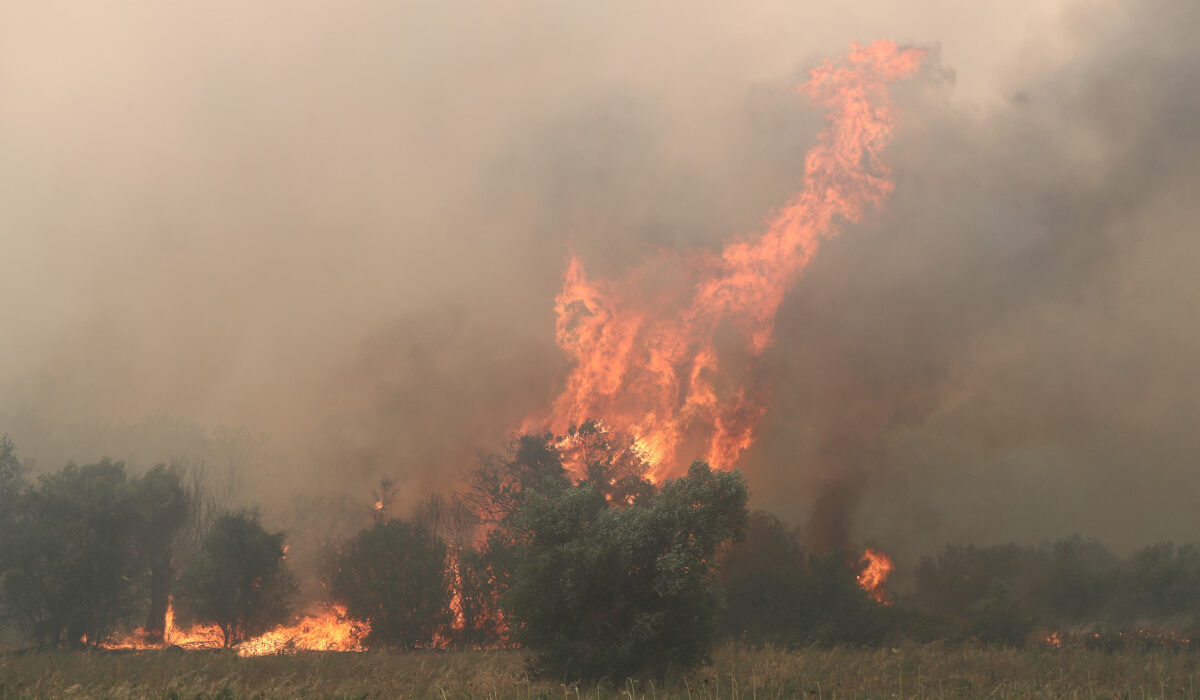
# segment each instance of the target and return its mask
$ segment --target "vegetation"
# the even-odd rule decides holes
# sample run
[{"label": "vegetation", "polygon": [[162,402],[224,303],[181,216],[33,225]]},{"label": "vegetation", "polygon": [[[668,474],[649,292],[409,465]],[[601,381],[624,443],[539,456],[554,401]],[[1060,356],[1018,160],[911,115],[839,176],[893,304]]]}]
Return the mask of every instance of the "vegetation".
[{"label": "vegetation", "polygon": [[297,584],[285,561],[284,532],[270,533],[263,528],[256,510],[221,516],[204,540],[203,546],[182,570],[176,589],[176,601],[180,619],[185,623],[192,622],[215,624],[222,629],[226,646],[231,646],[287,620],[297,591]]},{"label": "vegetation", "polygon": [[171,590],[175,580],[180,537],[194,509],[193,494],[184,487],[182,471],[178,465],[169,466],[159,464],[141,477],[139,487],[134,494],[134,506],[139,516],[139,525],[135,532],[136,545],[148,577],[148,602],[146,618],[143,627],[151,638],[162,639],[165,618],[169,604]]},{"label": "vegetation", "polygon": [[191,699],[328,697],[335,698],[576,698],[594,700],[757,698],[874,698],[897,697],[965,698],[1086,698],[1195,697],[1200,690],[1200,661],[1194,653],[1178,653],[1158,648],[1111,653],[1083,648],[1047,649],[1043,647],[1012,649],[975,645],[908,645],[893,648],[805,647],[794,650],[729,644],[716,647],[709,663],[663,676],[583,683],[533,678],[524,669],[525,653],[516,650],[375,652],[239,658],[231,653],[56,653],[0,654],[0,698],[184,698]]},{"label": "vegetation", "polygon": [[725,603],[718,622],[719,633],[728,638],[786,646],[816,643],[825,644],[881,644],[899,634],[908,617],[871,600],[858,585],[852,555],[840,553],[818,556],[807,553],[797,530],[791,530],[775,516],[761,511],[750,515],[745,539],[725,549],[718,563],[717,585],[725,594]]},{"label": "vegetation", "polygon": [[517,625],[517,641],[534,652],[534,668],[553,677],[568,679],[620,678],[646,671],[661,675],[669,666],[688,666],[704,660],[711,649],[719,603],[709,575],[717,546],[741,534],[745,524],[747,491],[742,474],[714,472],[704,462],[694,462],[684,478],[666,482],[658,492],[642,503],[619,506],[588,481],[527,498],[516,519],[516,538],[520,543],[513,583],[505,599],[505,608]]},{"label": "vegetation", "polygon": [[37,485],[20,489],[0,532],[0,601],[5,615],[29,638],[41,646],[60,644],[76,646],[105,637],[134,609],[137,588],[130,583],[140,577],[143,562],[135,543],[139,529],[144,525],[136,507],[137,483],[128,480],[123,464],[106,460],[96,464],[79,467],[71,463],[59,472],[42,476]]},{"label": "vegetation", "polygon": [[449,591],[446,579],[446,544],[424,525],[392,519],[363,530],[346,546],[332,580],[332,595],[345,605],[351,618],[371,621],[371,632],[368,641],[371,645],[404,648],[425,647],[449,621]]},{"label": "vegetation", "polygon": [[[810,680],[844,694],[902,694],[903,675],[937,695],[1022,694],[1040,689],[1020,672],[1065,692],[1111,692],[1126,657],[1157,664],[1162,685],[1192,682],[1196,663],[1176,657],[1200,632],[1200,546],[1162,543],[1119,558],[1098,543],[1077,536],[1039,546],[950,546],[914,567],[911,591],[888,591],[888,605],[872,600],[857,582],[856,553],[813,554],[802,533],[766,512],[748,513],[746,485],[739,473],[715,472],[699,461],[681,478],[655,485],[641,477],[647,468],[631,440],[589,422],[562,435],[520,435],[506,453],[485,459],[462,494],[422,499],[408,519],[389,516],[398,489],[383,479],[371,503],[350,503],[363,530],[322,544],[328,595],[371,624],[371,649],[493,649],[484,654],[370,654],[313,661],[316,666],[392,676],[399,687],[472,696],[558,691],[642,695],[648,686],[663,696],[714,693],[720,683],[785,695],[811,693]],[[93,647],[111,634],[144,625],[151,637],[160,635],[169,592],[175,592],[178,622],[220,625],[229,647],[289,619],[298,586],[285,558],[285,533],[267,531],[257,511],[225,512],[179,466],[161,465],[137,475],[110,459],[33,476],[6,437],[0,447],[0,611],[27,647]],[[161,674],[193,663],[221,676],[235,692],[333,692],[332,680],[307,676],[286,660],[235,660],[225,656],[56,655],[30,652],[0,657],[0,699],[5,693],[59,695],[66,675],[37,667],[39,662],[72,669],[89,693],[138,695],[138,681],[106,686],[110,658],[123,659],[168,687],[193,694],[225,691]],[[1083,679],[1045,679],[1045,666],[1057,663],[1084,669]],[[870,677],[872,665],[896,670],[895,687]],[[291,669],[282,684],[263,689],[273,670]],[[991,669],[986,680],[946,665]],[[345,676],[347,693],[361,687],[361,676]],[[1133,665],[1123,667],[1128,679],[1141,679]],[[1095,655],[1121,653],[1106,665]],[[525,671],[501,666],[521,661]]]}]

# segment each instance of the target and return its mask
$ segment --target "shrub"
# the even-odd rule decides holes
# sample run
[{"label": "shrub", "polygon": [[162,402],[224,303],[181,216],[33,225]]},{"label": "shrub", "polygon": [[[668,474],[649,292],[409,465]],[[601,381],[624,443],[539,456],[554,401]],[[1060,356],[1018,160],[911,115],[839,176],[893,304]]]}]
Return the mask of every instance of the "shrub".
[{"label": "shrub", "polygon": [[447,582],[445,578],[447,545],[427,528],[397,519],[392,519],[361,531],[345,548],[332,579],[332,592],[335,598],[344,603],[350,616],[371,621],[371,631],[367,640],[372,646],[419,647],[428,645],[449,620]]},{"label": "shrub", "polygon": [[217,519],[198,552],[184,568],[176,587],[176,608],[183,623],[192,621],[217,625],[223,630],[225,646],[232,646],[251,636],[257,635],[288,619],[298,586],[284,559],[285,533],[269,533],[262,527],[257,511],[224,514]]},{"label": "shrub", "polygon": [[516,518],[515,537],[520,543],[511,587],[505,599],[505,610],[516,625],[516,639],[532,651],[534,671],[566,679],[623,678],[648,671],[660,675],[670,666],[687,666],[706,659],[713,645],[718,598],[711,581],[710,566],[719,544],[742,534],[747,519],[745,478],[738,472],[715,472],[702,462],[694,462],[684,478],[666,482],[658,493],[636,505],[615,507],[595,485],[588,482],[526,496]]}]

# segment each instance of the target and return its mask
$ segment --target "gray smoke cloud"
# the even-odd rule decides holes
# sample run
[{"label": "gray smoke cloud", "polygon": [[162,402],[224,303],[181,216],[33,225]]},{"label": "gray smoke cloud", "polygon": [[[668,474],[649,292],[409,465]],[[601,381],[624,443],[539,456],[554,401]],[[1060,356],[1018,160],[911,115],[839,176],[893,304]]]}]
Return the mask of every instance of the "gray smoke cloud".
[{"label": "gray smoke cloud", "polygon": [[244,499],[283,511],[298,497],[347,492],[367,498],[374,481],[390,475],[409,505],[431,489],[447,489],[554,393],[567,368],[553,341],[553,302],[569,249],[597,276],[614,275],[661,249],[717,248],[733,234],[755,231],[769,211],[792,195],[823,115],[790,89],[813,63],[879,37],[937,47],[935,66],[896,94],[900,122],[891,152],[898,188],[883,210],[824,246],[781,310],[776,343],[755,369],[773,397],[757,443],[744,459],[756,502],[835,540],[874,541],[906,557],[951,541],[1035,540],[1080,531],[1122,547],[1196,532],[1195,430],[1196,281],[1197,58],[1187,34],[1198,18],[1190,2],[1012,3],[872,2],[814,8],[790,2],[730,3],[379,3],[292,2],[286,12],[227,1],[194,5],[14,3],[0,7],[0,330],[0,429],[45,468],[112,455],[145,465],[174,457],[239,466]]}]

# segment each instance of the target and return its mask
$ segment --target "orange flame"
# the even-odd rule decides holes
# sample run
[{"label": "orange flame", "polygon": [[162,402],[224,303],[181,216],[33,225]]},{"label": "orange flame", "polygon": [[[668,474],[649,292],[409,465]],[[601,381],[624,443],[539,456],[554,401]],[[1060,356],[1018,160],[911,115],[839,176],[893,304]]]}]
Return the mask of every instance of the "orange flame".
[{"label": "orange flame", "polygon": [[371,629],[369,623],[349,618],[345,607],[335,604],[319,615],[306,617],[294,625],[287,626],[281,625],[269,632],[238,645],[237,654],[244,657],[291,653],[302,651],[364,651],[363,641]]},{"label": "orange flame", "polygon": [[[322,613],[305,617],[294,625],[281,625],[262,635],[239,644],[236,648],[238,656],[256,656],[304,651],[364,651],[363,641],[371,629],[369,623],[349,618],[345,607],[335,604]],[[111,650],[150,650],[173,646],[191,650],[221,649],[224,645],[224,635],[219,626],[198,624],[187,628],[177,627],[172,600],[166,612],[164,641],[151,639],[144,629],[138,628],[128,635],[107,640],[97,646]]]},{"label": "orange flame", "polygon": [[872,600],[887,605],[887,601],[883,586],[894,567],[892,559],[882,552],[868,547],[859,561],[860,565],[864,567],[857,577],[858,584],[865,591]]},{"label": "orange flame", "polygon": [[885,83],[916,73],[924,52],[882,40],[865,47],[854,44],[843,66],[824,62],[798,90],[829,110],[828,124],[807,156],[801,192],[768,219],[763,233],[729,243],[719,255],[703,252],[681,262],[691,282],[689,296],[648,291],[667,265],[680,266],[680,261],[662,260],[636,268],[621,281],[590,281],[579,258],[571,256],[555,307],[557,344],[575,361],[564,388],[551,407],[549,417],[531,416],[522,427],[527,431],[548,429],[563,435],[568,427],[592,418],[603,418],[616,430],[631,434],[652,467],[648,476],[658,481],[678,470],[677,453],[685,448],[705,456],[714,468],[729,468],[753,441],[755,428],[765,411],[766,391],[723,369],[732,362],[713,342],[718,329],[731,331],[737,338],[734,365],[748,364],[771,344],[775,314],[785,294],[814,255],[821,240],[837,235],[843,223],[860,221],[869,206],[879,205],[894,186],[881,154],[894,126]]},{"label": "orange flame", "polygon": [[194,625],[186,629],[178,627],[175,621],[175,614],[173,600],[169,600],[162,639],[157,639],[146,630],[139,627],[127,635],[110,639],[98,644],[100,648],[111,650],[137,650],[160,649],[166,646],[175,646],[190,650],[222,648],[224,641],[224,634],[218,625]]}]

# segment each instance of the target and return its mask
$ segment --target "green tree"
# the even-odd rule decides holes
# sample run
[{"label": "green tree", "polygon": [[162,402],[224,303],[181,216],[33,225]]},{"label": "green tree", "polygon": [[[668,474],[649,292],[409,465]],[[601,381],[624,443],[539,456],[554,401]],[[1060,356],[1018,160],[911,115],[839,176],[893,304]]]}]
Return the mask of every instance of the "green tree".
[{"label": "green tree", "polygon": [[994,645],[1016,647],[1024,645],[1028,636],[1033,628],[1033,620],[1013,594],[1009,586],[999,582],[994,582],[987,596],[974,603],[970,610],[970,632],[983,643]]},{"label": "green tree", "polygon": [[[4,574],[9,568],[4,559],[5,551],[3,544],[6,539],[17,532],[17,525],[23,504],[23,497],[28,487],[25,475],[25,469],[18,457],[14,443],[6,435],[0,438],[0,589],[1,591]],[[1,602],[0,604],[0,613],[4,612]]]},{"label": "green tree", "polygon": [[437,632],[445,627],[449,619],[449,595],[445,573],[447,548],[445,542],[426,527],[397,519],[392,519],[361,531],[345,548],[332,579],[332,595],[346,605],[349,616],[370,621],[371,629],[368,641],[371,645],[410,648],[428,646]]},{"label": "green tree", "polygon": [[638,504],[615,508],[596,485],[589,482],[526,495],[514,520],[516,563],[510,589],[505,598],[505,610],[515,625],[517,639],[533,652],[534,670],[564,678],[622,678],[647,671],[661,675],[669,665],[686,666],[704,660],[711,650],[719,601],[711,580],[710,564],[720,543],[741,535],[745,526],[747,491],[743,476],[737,472],[715,472],[697,460],[683,478],[665,482],[659,492]]},{"label": "green tree", "polygon": [[162,641],[165,619],[176,571],[176,559],[179,549],[179,539],[192,514],[195,504],[193,496],[184,485],[182,469],[179,465],[167,465],[159,464],[146,473],[136,482],[133,497],[134,507],[139,520],[137,531],[137,544],[148,578],[149,605],[144,628],[151,639]]},{"label": "green tree", "polygon": [[512,523],[528,494],[553,492],[571,486],[554,437],[550,432],[538,435],[526,434],[518,437],[510,446],[506,456],[489,456],[472,475],[467,498],[480,518],[503,532],[511,529]]},{"label": "green tree", "polygon": [[25,467],[18,458],[15,445],[8,436],[4,435],[0,440],[0,526],[2,526],[4,517],[15,512],[18,500],[27,486],[25,479]]},{"label": "green tree", "polygon": [[0,536],[0,598],[5,614],[31,639],[40,645],[95,643],[103,639],[134,610],[141,564],[135,544],[139,521],[133,501],[133,489],[122,463],[107,460],[82,467],[70,464],[58,472],[43,476],[35,487],[23,492],[7,515]]},{"label": "green tree", "polygon": [[464,543],[465,556],[461,556],[463,604],[465,643],[483,645],[501,640],[508,627],[500,621],[501,602],[511,583],[521,544],[517,539],[517,518],[525,500],[531,496],[542,498],[570,487],[571,482],[564,467],[557,439],[548,433],[521,435],[511,442],[506,454],[486,457],[471,476],[464,502],[487,532],[483,545],[476,553],[470,544]]},{"label": "green tree", "polygon": [[775,516],[758,510],[750,515],[745,537],[742,541],[726,547],[721,556],[717,574],[717,582],[724,594],[725,604],[719,618],[720,633],[728,637],[779,644],[794,643],[804,638],[813,621],[810,612],[811,598],[806,590],[808,582],[807,557],[797,531],[789,528]]},{"label": "green tree", "polygon": [[269,533],[263,528],[257,510],[223,514],[215,522],[196,555],[184,567],[176,586],[176,605],[181,621],[216,624],[223,630],[225,646],[233,646],[247,638],[264,632],[288,618],[297,589],[296,581],[285,561],[285,532]]}]

